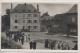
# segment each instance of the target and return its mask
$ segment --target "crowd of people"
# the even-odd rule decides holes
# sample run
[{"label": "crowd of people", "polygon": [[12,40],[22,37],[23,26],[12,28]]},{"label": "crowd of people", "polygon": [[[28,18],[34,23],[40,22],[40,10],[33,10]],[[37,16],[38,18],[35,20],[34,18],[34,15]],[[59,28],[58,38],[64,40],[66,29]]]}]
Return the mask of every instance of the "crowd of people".
[{"label": "crowd of people", "polygon": [[7,38],[12,39],[16,42],[21,42],[22,45],[24,45],[24,42],[28,42],[30,46],[30,49],[36,49],[36,44],[37,44],[35,40],[33,41],[31,40],[30,35],[31,34],[25,35],[22,31],[18,31],[14,33],[12,31],[8,30],[6,32],[6,37],[9,37]]},{"label": "crowd of people", "polygon": [[37,45],[36,41],[30,41],[29,45],[30,43],[30,49],[36,49],[36,45]]},{"label": "crowd of people", "polygon": [[[12,31],[8,30],[6,32],[6,36],[10,39],[12,39],[16,42],[20,42],[23,46],[24,44],[24,42],[28,42],[30,46],[30,49],[36,49],[37,43],[34,39],[34,41],[31,40],[30,35],[31,34],[26,35],[21,31],[20,31],[13,33]],[[70,46],[68,42],[66,41],[55,40],[51,40],[45,39],[44,46],[46,48],[50,49],[54,49],[67,50],[71,50],[72,49],[77,50],[77,44],[74,44],[76,45],[72,48],[70,48]]]},{"label": "crowd of people", "polygon": [[16,42],[19,42],[17,41],[21,42],[22,46],[24,43],[24,41],[30,41],[30,35],[27,35],[27,36],[21,31],[13,32],[9,30],[7,30],[6,33],[6,37],[9,37],[7,38],[12,39]]},{"label": "crowd of people", "polygon": [[45,48],[55,49],[64,50],[77,50],[78,48],[77,49],[77,44],[75,44],[75,45],[72,49],[70,46],[68,42],[66,41],[54,40],[50,40],[46,39],[45,42]]}]

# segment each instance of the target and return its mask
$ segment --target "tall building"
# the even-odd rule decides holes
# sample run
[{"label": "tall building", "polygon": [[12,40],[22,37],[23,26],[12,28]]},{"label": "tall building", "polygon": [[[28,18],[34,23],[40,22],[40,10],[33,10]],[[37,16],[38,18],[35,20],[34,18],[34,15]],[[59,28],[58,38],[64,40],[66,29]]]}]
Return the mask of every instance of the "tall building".
[{"label": "tall building", "polygon": [[2,23],[1,28],[2,26],[2,31],[4,31],[8,29],[10,29],[10,9],[6,9],[6,15],[3,15],[1,19],[2,19]]},{"label": "tall building", "polygon": [[78,19],[77,21],[78,17],[77,19],[78,14],[77,9],[77,4],[75,4],[67,13],[67,33],[68,37],[70,33],[72,35],[77,35],[77,31],[78,31],[77,29],[78,25],[77,27],[78,23]]},{"label": "tall building", "polygon": [[37,10],[32,4],[28,4],[24,3],[26,4],[18,4],[13,10],[13,5],[11,3],[11,7],[10,18],[10,30],[13,31],[17,31],[23,29],[25,29],[31,31],[40,31],[40,18],[39,5],[37,5]]}]

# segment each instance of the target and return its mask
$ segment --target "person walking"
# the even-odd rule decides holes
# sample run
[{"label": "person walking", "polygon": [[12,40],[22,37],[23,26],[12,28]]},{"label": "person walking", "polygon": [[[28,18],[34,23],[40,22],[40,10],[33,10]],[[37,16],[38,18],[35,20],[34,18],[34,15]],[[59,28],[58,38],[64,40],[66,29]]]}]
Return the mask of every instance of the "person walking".
[{"label": "person walking", "polygon": [[[49,41],[48,44],[48,48],[51,48],[51,41]],[[47,48],[47,47],[46,46],[46,48]]]},{"label": "person walking", "polygon": [[9,33],[7,29],[6,32],[6,37],[9,37]]},{"label": "person walking", "polygon": [[14,36],[14,41],[17,42],[17,38],[15,33]]},{"label": "person walking", "polygon": [[48,48],[48,39],[46,39],[45,42],[45,48]]},{"label": "person walking", "polygon": [[66,40],[65,47],[66,45],[66,50],[70,49],[69,48],[69,45],[67,41]]},{"label": "person walking", "polygon": [[12,34],[12,39],[14,39],[14,34]]},{"label": "person walking", "polygon": [[63,51],[64,49],[64,45],[62,41],[61,48]]},{"label": "person walking", "polygon": [[8,34],[10,40],[11,37],[10,36],[11,34],[9,29]]},{"label": "person walking", "polygon": [[33,42],[31,40],[29,44],[30,45],[30,49],[34,48],[33,47]]},{"label": "person walking", "polygon": [[58,41],[58,49],[60,49],[60,41]]},{"label": "person walking", "polygon": [[24,37],[23,35],[21,40],[22,46],[24,43]]},{"label": "person walking", "polygon": [[78,50],[78,47],[77,42],[74,47],[74,50]]},{"label": "person walking", "polygon": [[51,40],[51,49],[53,49],[53,42]]},{"label": "person walking", "polygon": [[53,41],[53,49],[55,49],[55,41]]},{"label": "person walking", "polygon": [[8,32],[10,33],[10,39],[12,39],[12,35],[13,35],[12,31]]},{"label": "person walking", "polygon": [[33,43],[33,49],[36,49],[36,46],[37,44],[35,40]]}]

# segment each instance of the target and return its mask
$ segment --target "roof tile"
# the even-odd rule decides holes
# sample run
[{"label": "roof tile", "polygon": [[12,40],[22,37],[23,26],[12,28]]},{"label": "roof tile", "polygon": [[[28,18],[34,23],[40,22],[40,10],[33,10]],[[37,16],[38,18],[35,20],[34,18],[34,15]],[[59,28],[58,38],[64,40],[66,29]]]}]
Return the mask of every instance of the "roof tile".
[{"label": "roof tile", "polygon": [[23,4],[19,4],[10,12],[15,13],[21,13],[34,12],[40,12],[31,4],[25,4],[27,5]]}]

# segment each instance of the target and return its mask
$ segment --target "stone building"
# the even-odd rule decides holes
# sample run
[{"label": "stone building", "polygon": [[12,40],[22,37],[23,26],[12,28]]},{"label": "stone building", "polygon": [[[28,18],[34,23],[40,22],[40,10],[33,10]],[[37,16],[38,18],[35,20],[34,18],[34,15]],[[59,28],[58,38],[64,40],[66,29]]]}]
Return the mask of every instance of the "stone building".
[{"label": "stone building", "polygon": [[6,15],[4,15],[1,17],[2,23],[1,21],[2,25],[1,24],[2,31],[4,31],[8,29],[10,29],[10,9],[6,9]]},{"label": "stone building", "polygon": [[23,29],[25,29],[31,31],[40,31],[40,18],[39,5],[37,5],[37,10],[32,4],[28,4],[24,3],[26,4],[18,4],[13,10],[13,5],[11,5],[11,9],[12,9],[10,13],[10,30],[13,31],[17,31]]},{"label": "stone building", "polygon": [[59,14],[55,15],[51,21],[49,21],[53,24],[51,24],[51,28],[49,32],[52,33],[62,33],[67,34],[67,36],[71,35],[75,35],[76,37],[78,29],[77,28],[78,20],[77,22],[78,17],[77,19],[78,14],[77,9],[77,5],[76,4],[74,5],[73,6],[67,13]]},{"label": "stone building", "polygon": [[77,35],[77,34],[78,28],[77,30],[78,26],[78,15],[77,8],[77,4],[75,4],[67,13],[67,33],[68,37],[70,35]]},{"label": "stone building", "polygon": [[59,14],[55,15],[51,21],[51,27],[50,32],[53,33],[66,33],[67,25],[67,20],[66,13],[62,13],[64,14]]}]

